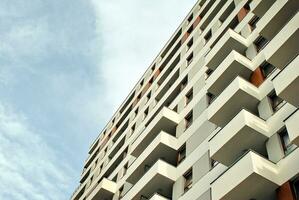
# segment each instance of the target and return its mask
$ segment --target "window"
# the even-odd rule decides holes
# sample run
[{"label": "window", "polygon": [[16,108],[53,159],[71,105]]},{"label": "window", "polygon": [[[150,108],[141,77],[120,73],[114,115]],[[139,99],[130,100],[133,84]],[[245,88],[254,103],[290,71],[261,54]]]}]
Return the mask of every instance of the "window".
[{"label": "window", "polygon": [[211,69],[207,69],[205,73],[206,73],[206,80],[213,72],[213,70]]},{"label": "window", "polygon": [[216,96],[209,92],[207,94],[207,100],[209,105],[213,102],[216,97]]},{"label": "window", "polygon": [[142,79],[140,83],[141,87],[143,85],[144,81],[144,79]]},{"label": "window", "polygon": [[192,47],[193,43],[193,38],[191,38],[187,44],[187,50],[188,50]]},{"label": "window", "polygon": [[209,41],[212,36],[212,31],[210,30],[205,36],[204,38],[206,41],[207,43]]},{"label": "window", "polygon": [[173,109],[173,111],[177,112],[178,108],[178,105],[176,105]]},{"label": "window", "polygon": [[151,97],[151,90],[147,95],[147,96],[148,101]]},{"label": "window", "polygon": [[135,130],[135,125],[136,124],[132,125],[131,130],[131,135]]},{"label": "window", "polygon": [[281,142],[285,155],[287,155],[291,152],[296,148],[296,146],[290,142],[289,136],[287,131],[286,128],[283,128],[283,130],[279,132],[279,137],[280,135]]},{"label": "window", "polygon": [[184,144],[179,148],[177,158],[177,164],[180,164],[186,157],[186,144]]},{"label": "window", "polygon": [[147,116],[149,111],[149,108],[146,108],[144,112],[144,116],[143,118],[144,120]]},{"label": "window", "polygon": [[182,81],[180,85],[180,91],[182,91],[186,86],[188,82],[188,78],[186,76]]},{"label": "window", "polygon": [[185,118],[185,130],[189,128],[192,124],[193,120],[193,113],[191,109],[191,113],[190,111]]},{"label": "window", "polygon": [[191,87],[191,90],[187,93],[185,97],[186,101],[186,104],[184,105],[188,105],[189,103],[193,98],[193,90]]},{"label": "window", "polygon": [[121,186],[119,189],[119,198],[117,199],[121,199],[123,196],[124,186]]},{"label": "window", "polygon": [[269,63],[265,61],[264,61],[260,67],[264,77],[266,78],[267,77],[275,70],[275,67]]},{"label": "window", "polygon": [[269,41],[265,38],[263,36],[259,36],[254,42],[254,43],[256,47],[257,52],[260,52],[266,45]]},{"label": "window", "polygon": [[138,108],[134,111],[135,113],[135,117],[138,113]]},{"label": "window", "polygon": [[128,164],[127,162],[124,166],[123,177],[126,173],[128,168]]},{"label": "window", "polygon": [[190,169],[183,175],[185,179],[184,190],[184,192],[187,192],[192,186],[192,168]]},{"label": "window", "polygon": [[249,22],[249,24],[251,28],[251,30],[254,30],[256,27],[257,22],[261,19],[259,17],[255,15]]},{"label": "window", "polygon": [[297,199],[299,199],[299,177],[298,177],[293,181],[292,182],[292,187],[294,194],[295,199],[299,200]]},{"label": "window", "polygon": [[193,26],[191,26],[188,30],[187,32],[189,36],[191,34],[193,30]]},{"label": "window", "polygon": [[187,22],[188,20],[188,24],[192,21],[193,17],[193,13],[188,17]]},{"label": "window", "polygon": [[193,52],[187,57],[186,61],[187,59],[187,66],[189,66],[193,60]]},{"label": "window", "polygon": [[219,162],[215,160],[211,159],[211,168],[214,168],[218,163],[219,165]]},{"label": "window", "polygon": [[285,101],[276,95],[275,91],[273,91],[269,96],[269,97],[271,101],[273,112],[275,112],[279,110],[284,104]]}]

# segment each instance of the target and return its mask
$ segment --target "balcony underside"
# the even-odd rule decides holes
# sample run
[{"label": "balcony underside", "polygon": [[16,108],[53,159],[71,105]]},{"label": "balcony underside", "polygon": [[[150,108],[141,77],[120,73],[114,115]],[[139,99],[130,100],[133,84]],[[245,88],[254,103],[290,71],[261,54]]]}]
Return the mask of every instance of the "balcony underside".
[{"label": "balcony underside", "polygon": [[299,111],[298,109],[290,116],[289,116],[285,122],[287,130],[289,135],[290,141],[298,146],[299,146]]},{"label": "balcony underside", "polygon": [[139,135],[132,145],[132,152],[131,154],[136,157],[138,157],[153,140],[161,131],[164,131],[171,135],[175,135],[176,127],[179,122],[179,118],[176,112],[173,111],[167,108],[163,108],[162,112],[159,113],[152,122],[147,128],[147,130],[143,131],[141,135]]},{"label": "balcony underside", "polygon": [[247,200],[251,199],[264,200],[275,199],[275,191],[278,186],[276,178],[277,177],[276,173],[277,173],[274,162],[272,163],[264,158],[253,152],[249,151],[236,163],[223,174],[215,180],[212,184],[212,196],[213,200]]},{"label": "balcony underside", "polygon": [[250,148],[261,154],[266,155],[265,142],[270,136],[268,126],[265,121],[252,114],[245,110],[243,110],[235,117],[210,141],[210,151],[212,159],[216,160],[224,165],[229,166],[239,157]]},{"label": "balcony underside", "polygon": [[232,50],[234,50],[242,54],[244,53],[247,47],[247,43],[245,39],[237,33],[230,29],[224,34],[224,35],[217,43],[209,53],[206,58],[207,62],[207,67],[213,70],[215,70],[220,64],[229,54]]},{"label": "balcony underside", "polygon": [[223,127],[236,115],[243,109],[246,109],[251,112],[255,114],[257,113],[257,107],[259,100],[259,93],[258,89],[250,83],[243,79],[239,77],[237,77],[211,104],[208,109],[208,117],[209,121],[221,127]]},{"label": "balcony underside", "polygon": [[112,200],[114,193],[115,195],[116,189],[116,183],[105,178],[95,187],[95,188],[92,193],[88,196],[87,200],[100,200],[98,199],[105,200]]},{"label": "balcony underside", "polygon": [[299,89],[299,56],[297,56],[294,60],[279,73],[273,80],[274,87],[277,94],[277,95],[291,104],[297,107],[299,107],[299,97],[298,93]]},{"label": "balcony underside", "polygon": [[265,48],[264,51],[265,56],[267,61],[276,67],[280,69],[282,69],[295,57],[299,54],[299,47],[298,43],[299,39],[299,31],[298,29],[299,25],[298,20],[299,22],[299,13],[297,13],[285,26],[271,41]]},{"label": "balcony underside", "polygon": [[237,52],[233,50],[225,59],[220,65],[212,74],[209,78],[207,82],[207,87],[209,92],[217,96],[218,95],[238,76],[242,77],[247,80],[249,79],[251,74],[255,67],[252,66],[252,62],[242,55]]}]

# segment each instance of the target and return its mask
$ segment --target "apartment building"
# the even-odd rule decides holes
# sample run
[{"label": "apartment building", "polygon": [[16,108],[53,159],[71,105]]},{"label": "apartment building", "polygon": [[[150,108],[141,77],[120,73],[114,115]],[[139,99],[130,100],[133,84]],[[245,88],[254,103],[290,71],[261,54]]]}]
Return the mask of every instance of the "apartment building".
[{"label": "apartment building", "polygon": [[85,162],[79,185],[72,196],[72,200],[249,200],[299,200],[299,77],[299,30],[298,0],[199,0],[158,55],[90,148],[88,157]]}]

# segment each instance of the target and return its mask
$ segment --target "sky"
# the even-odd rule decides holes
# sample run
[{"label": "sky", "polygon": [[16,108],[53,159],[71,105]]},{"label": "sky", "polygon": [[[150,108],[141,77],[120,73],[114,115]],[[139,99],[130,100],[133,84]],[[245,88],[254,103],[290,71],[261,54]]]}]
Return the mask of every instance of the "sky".
[{"label": "sky", "polygon": [[71,0],[0,0],[0,199],[11,200],[60,200],[69,199],[72,193],[78,184],[84,161],[87,157],[89,147],[113,114],[157,55],[166,42],[195,3],[195,0]]}]

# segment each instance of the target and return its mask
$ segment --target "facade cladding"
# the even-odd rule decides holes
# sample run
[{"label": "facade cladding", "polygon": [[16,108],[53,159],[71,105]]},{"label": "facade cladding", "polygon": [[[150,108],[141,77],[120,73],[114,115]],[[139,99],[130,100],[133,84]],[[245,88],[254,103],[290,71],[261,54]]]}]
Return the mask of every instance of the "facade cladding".
[{"label": "facade cladding", "polygon": [[298,0],[199,0],[130,94],[90,148],[88,158],[85,163],[79,186],[71,197],[72,200],[198,200],[299,200],[299,117],[299,56],[299,25]]}]

